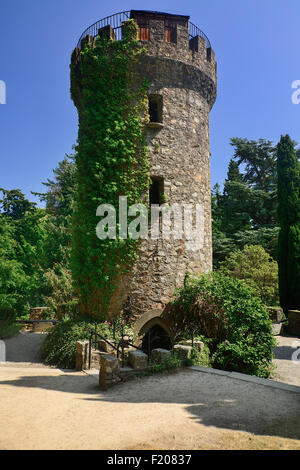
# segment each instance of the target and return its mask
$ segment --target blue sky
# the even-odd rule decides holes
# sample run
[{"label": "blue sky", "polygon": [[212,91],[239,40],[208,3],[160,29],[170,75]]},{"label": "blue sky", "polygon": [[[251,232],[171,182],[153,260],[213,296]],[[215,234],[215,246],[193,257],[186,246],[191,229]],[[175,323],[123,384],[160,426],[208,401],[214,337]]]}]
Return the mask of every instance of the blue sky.
[{"label": "blue sky", "polygon": [[291,104],[292,82],[300,79],[299,45],[300,41],[300,0],[218,0],[202,2],[194,0],[178,1],[133,1],[126,3],[115,0],[104,2],[97,0],[2,0],[0,8],[0,80],[5,81],[7,88],[7,103],[0,106],[0,186],[8,189],[19,188],[34,201],[29,191],[43,191],[42,181],[52,177],[52,170],[66,153],[70,153],[77,137],[77,112],[70,98],[69,86],[69,65],[71,53],[84,29],[99,19],[120,11],[134,9],[148,9],[190,15],[191,21],[203,30],[210,39],[218,61],[218,97],[211,114],[211,158],[212,184],[223,181],[226,175],[228,162],[232,154],[232,148],[229,144],[229,137],[246,137],[250,139],[266,138],[277,142],[282,134],[289,133],[293,139],[300,142],[300,105]]}]

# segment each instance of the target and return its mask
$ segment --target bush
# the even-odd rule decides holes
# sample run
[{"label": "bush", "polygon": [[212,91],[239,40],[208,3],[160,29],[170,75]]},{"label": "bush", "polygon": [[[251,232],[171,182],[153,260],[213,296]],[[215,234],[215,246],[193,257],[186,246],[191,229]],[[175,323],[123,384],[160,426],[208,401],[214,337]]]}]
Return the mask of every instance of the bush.
[{"label": "bush", "polygon": [[243,251],[238,250],[232,253],[220,265],[220,270],[222,273],[238,279],[243,279],[256,290],[257,296],[259,296],[266,306],[270,306],[279,305],[278,290],[278,266],[276,261],[266,252],[262,246],[249,245],[244,247]]},{"label": "bush", "polygon": [[148,375],[154,373],[159,373],[165,371],[169,371],[183,366],[184,362],[183,360],[178,353],[174,352],[170,354],[169,354],[165,360],[163,361],[157,361],[159,360],[153,361],[149,360],[149,368],[147,374]]},{"label": "bush", "polygon": [[198,334],[204,335],[208,340],[212,366],[221,369],[241,372],[262,377],[269,377],[272,367],[273,349],[275,342],[272,332],[269,316],[262,302],[256,295],[255,291],[243,281],[226,276],[220,273],[210,273],[195,279],[186,278],[185,287],[178,291],[175,301],[171,304],[166,313],[167,318],[179,329],[182,335],[186,334],[189,322],[198,323]]},{"label": "bush", "polygon": [[18,334],[21,327],[20,324],[15,324],[7,320],[0,320],[0,339],[6,339],[17,335]]},{"label": "bush", "polygon": [[[95,323],[88,320],[85,321],[81,318],[65,316],[51,329],[42,345],[41,350],[42,358],[45,363],[65,368],[74,368],[76,361],[76,342],[89,339],[92,332],[94,331]],[[101,336],[110,340],[118,342],[120,338],[121,319],[117,319],[114,325],[108,322],[101,323],[97,324],[97,331]],[[124,325],[124,334],[130,334],[131,332],[130,328],[126,325]],[[115,331],[113,332],[113,328],[115,325]],[[115,339],[112,337],[115,333]]]},{"label": "bush", "polygon": [[205,345],[203,350],[201,350],[201,351],[194,347],[192,351],[191,358],[188,360],[186,365],[193,366],[212,367],[210,357],[210,351],[207,345]]}]

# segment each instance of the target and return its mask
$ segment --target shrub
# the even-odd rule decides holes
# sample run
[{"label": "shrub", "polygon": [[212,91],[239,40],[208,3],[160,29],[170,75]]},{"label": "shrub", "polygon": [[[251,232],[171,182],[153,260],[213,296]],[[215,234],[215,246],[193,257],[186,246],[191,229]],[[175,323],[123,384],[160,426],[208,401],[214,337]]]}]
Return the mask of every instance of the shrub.
[{"label": "shrub", "polygon": [[220,265],[220,271],[225,274],[235,278],[244,280],[255,289],[257,294],[266,306],[278,305],[279,301],[278,296],[278,266],[276,261],[266,252],[262,246],[249,245],[244,247],[243,251],[238,250],[232,253]]},{"label": "shrub", "polygon": [[[41,348],[42,359],[48,364],[54,365],[65,368],[74,368],[76,361],[76,342],[89,339],[91,334],[95,328],[95,323],[88,320],[84,321],[81,318],[65,316],[50,330]],[[112,326],[111,322],[97,323],[97,331],[101,336],[110,340],[118,342],[120,338],[121,319],[117,319]],[[131,333],[130,328],[126,325],[123,325],[125,335]]]},{"label": "shrub", "polygon": [[20,324],[15,324],[7,320],[0,320],[0,339],[4,339],[12,337],[18,334],[20,329]]},{"label": "shrub", "polygon": [[41,348],[42,358],[48,364],[55,365],[59,367],[70,368],[74,368],[76,360],[76,342],[82,340],[89,338],[91,331],[92,324],[77,321],[72,318],[65,317],[54,326],[52,330],[48,334]]},{"label": "shrub", "polygon": [[187,360],[187,365],[193,366],[193,365],[197,366],[208,367],[212,367],[211,364],[210,355],[210,351],[207,345],[205,345],[203,350],[200,351],[200,350],[194,347],[192,351],[191,358]]},{"label": "shrub", "polygon": [[178,353],[174,352],[173,353],[168,355],[166,359],[163,361],[154,360],[156,361],[149,361],[149,365],[148,374],[163,372],[164,370],[169,371],[183,366],[184,361],[183,360]]},{"label": "shrub", "polygon": [[256,295],[255,291],[243,281],[226,276],[220,273],[210,273],[194,279],[186,278],[185,287],[178,291],[175,301],[171,304],[166,313],[167,318],[176,325],[183,336],[188,326],[189,321],[198,323],[198,333],[209,339],[207,343],[210,350],[212,366],[220,369],[237,371],[262,377],[268,377],[271,371],[271,365],[275,343],[271,328],[271,322],[268,314],[262,302]]}]

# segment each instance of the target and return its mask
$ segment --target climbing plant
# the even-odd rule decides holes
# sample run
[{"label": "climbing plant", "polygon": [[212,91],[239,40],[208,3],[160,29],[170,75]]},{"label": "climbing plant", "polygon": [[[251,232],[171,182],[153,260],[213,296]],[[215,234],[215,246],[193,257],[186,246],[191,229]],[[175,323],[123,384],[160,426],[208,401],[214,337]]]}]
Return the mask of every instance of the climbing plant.
[{"label": "climbing plant", "polygon": [[128,205],[144,202],[149,186],[149,179],[147,149],[144,133],[144,126],[147,119],[147,82],[135,75],[135,66],[144,51],[137,39],[137,27],[133,19],[123,23],[123,39],[119,41],[103,37],[97,37],[96,42],[85,42],[80,51],[76,49],[73,53],[71,67],[71,94],[79,114],[79,127],[76,166],[77,190],[72,229],[72,250],[71,263],[74,285],[80,300],[82,312],[100,318],[105,318],[110,300],[121,276],[129,272],[138,255],[138,240],[122,239],[118,236],[118,224],[115,239],[107,238],[103,240],[97,238],[95,228],[100,219],[96,215],[96,209],[101,204],[112,204],[116,210],[116,218],[118,222],[119,196],[127,196]]}]

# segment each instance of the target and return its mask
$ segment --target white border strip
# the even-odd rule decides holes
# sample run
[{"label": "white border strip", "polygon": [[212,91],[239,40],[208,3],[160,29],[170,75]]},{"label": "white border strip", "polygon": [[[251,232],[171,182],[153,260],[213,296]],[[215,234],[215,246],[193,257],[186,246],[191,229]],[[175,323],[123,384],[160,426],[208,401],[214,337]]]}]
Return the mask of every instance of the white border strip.
[{"label": "white border strip", "polygon": [[288,384],[281,382],[274,381],[267,379],[260,378],[255,376],[234,372],[229,372],[221,370],[210,368],[198,366],[191,366],[187,368],[194,371],[207,373],[216,375],[227,376],[227,377],[253,383],[273,388],[296,393],[300,394],[300,387],[298,386]]}]

